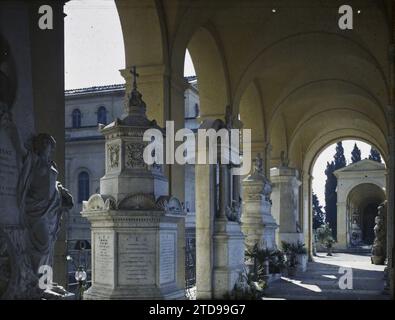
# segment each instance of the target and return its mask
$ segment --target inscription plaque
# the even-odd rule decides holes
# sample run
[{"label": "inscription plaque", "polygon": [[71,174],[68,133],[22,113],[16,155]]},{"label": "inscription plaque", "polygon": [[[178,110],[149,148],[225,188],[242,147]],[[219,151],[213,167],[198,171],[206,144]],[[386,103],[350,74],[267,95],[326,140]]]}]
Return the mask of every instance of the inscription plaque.
[{"label": "inscription plaque", "polygon": [[165,233],[161,233],[160,238],[160,283],[167,283],[175,281],[176,253],[176,232],[169,233],[171,232],[167,232]]},{"label": "inscription plaque", "polygon": [[95,234],[95,241],[94,245],[95,251],[94,257],[95,273],[94,277],[96,282],[106,284],[112,284],[113,267],[114,259],[113,251],[114,245],[114,238],[112,234],[106,234],[103,233],[99,234]]},{"label": "inscription plaque", "polygon": [[145,234],[124,234],[120,233],[118,236],[119,249],[118,253],[119,257],[118,272],[118,280],[120,285],[132,285],[155,284],[155,256],[154,252],[155,244],[155,235]]}]

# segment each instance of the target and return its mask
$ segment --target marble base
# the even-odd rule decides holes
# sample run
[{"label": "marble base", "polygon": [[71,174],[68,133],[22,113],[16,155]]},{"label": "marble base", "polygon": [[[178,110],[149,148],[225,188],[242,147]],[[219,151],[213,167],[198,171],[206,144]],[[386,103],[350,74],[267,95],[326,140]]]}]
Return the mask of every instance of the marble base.
[{"label": "marble base", "polygon": [[103,286],[97,285],[94,287],[90,287],[84,294],[84,300],[185,300],[185,292],[183,289],[181,290],[174,287],[162,288],[158,288],[154,286],[142,286],[132,291],[128,288],[115,288],[117,289],[110,288]]},{"label": "marble base", "polygon": [[270,212],[270,204],[265,201],[256,202],[258,201],[245,201],[245,207],[244,212],[242,216],[242,226],[241,226],[243,233],[245,236],[245,242],[247,246],[251,247],[258,243],[259,245],[269,249],[276,249],[276,229],[279,227]]},{"label": "marble base", "polygon": [[217,220],[215,223],[213,241],[214,258],[213,275],[213,299],[223,299],[225,295],[232,291],[241,271],[242,271],[244,263],[244,236],[241,231],[240,225],[236,222],[232,222],[225,220]]},{"label": "marble base", "polygon": [[298,254],[297,257],[298,264],[297,266],[298,270],[302,272],[306,272],[307,270],[308,259],[308,255],[306,254]]},{"label": "marble base", "polygon": [[159,299],[184,299],[185,277],[185,241],[184,216],[168,215],[163,211],[155,210],[92,210],[82,212],[83,216],[87,218],[92,224],[92,286],[84,294],[84,299],[88,300],[97,299],[103,300],[112,299],[134,299],[138,300]]},{"label": "marble base", "polygon": [[263,223],[264,225],[263,236],[262,240],[265,248],[272,250],[277,249],[276,240],[276,231],[278,228],[278,224],[277,224],[275,219],[274,218],[271,214],[271,207],[269,203],[265,201],[264,209],[264,213],[262,216]]}]

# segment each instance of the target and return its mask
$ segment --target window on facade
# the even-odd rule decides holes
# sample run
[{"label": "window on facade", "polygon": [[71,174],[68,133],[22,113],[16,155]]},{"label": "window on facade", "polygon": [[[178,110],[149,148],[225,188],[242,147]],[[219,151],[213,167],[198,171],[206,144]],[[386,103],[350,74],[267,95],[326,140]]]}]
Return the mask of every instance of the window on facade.
[{"label": "window on facade", "polygon": [[100,124],[107,124],[107,111],[105,107],[101,106],[98,110],[97,115],[97,122]]},{"label": "window on facade", "polygon": [[78,176],[78,202],[81,203],[89,199],[89,194],[90,190],[89,185],[89,175],[87,172],[83,171]]},{"label": "window on facade", "polygon": [[81,113],[79,109],[74,109],[72,113],[72,127],[75,128],[80,128],[81,126]]},{"label": "window on facade", "polygon": [[199,115],[200,110],[199,112],[199,106],[196,102],[195,105],[195,117],[198,117]]}]

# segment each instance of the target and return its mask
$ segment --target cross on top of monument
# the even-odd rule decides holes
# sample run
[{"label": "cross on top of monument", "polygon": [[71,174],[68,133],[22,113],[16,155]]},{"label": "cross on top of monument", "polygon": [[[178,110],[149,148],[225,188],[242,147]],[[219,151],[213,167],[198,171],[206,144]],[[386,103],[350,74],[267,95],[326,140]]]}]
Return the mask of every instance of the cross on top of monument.
[{"label": "cross on top of monument", "polygon": [[137,90],[137,79],[139,76],[139,75],[136,70],[136,66],[132,66],[131,70],[130,71],[133,77],[133,89]]},{"label": "cross on top of monument", "polygon": [[136,66],[132,66],[130,70],[130,71],[132,78],[133,83],[131,92],[128,95],[128,99],[126,103],[125,104],[125,111],[126,115],[134,117],[141,117],[145,119],[144,122],[146,119],[146,114],[145,116],[146,109],[146,105],[144,101],[142,99],[142,94],[138,91],[137,86],[137,79],[139,75],[136,70]]}]

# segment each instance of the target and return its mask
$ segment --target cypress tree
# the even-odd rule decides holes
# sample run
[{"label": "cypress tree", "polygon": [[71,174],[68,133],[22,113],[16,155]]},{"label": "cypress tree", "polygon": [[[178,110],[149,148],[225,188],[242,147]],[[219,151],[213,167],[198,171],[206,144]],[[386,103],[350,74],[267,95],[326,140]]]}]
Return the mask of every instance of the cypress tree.
[{"label": "cypress tree", "polygon": [[333,173],[335,170],[335,166],[334,161],[329,162],[331,163],[327,162],[327,167],[325,171],[326,176],[325,191],[325,206],[326,220],[329,224],[332,229],[334,237],[336,234],[337,228],[337,193],[336,195],[337,179]]},{"label": "cypress tree", "polygon": [[382,162],[380,153],[375,149],[376,148],[371,147],[369,158],[369,160],[371,160],[376,161],[380,163]]},{"label": "cypress tree", "polygon": [[325,206],[326,222],[328,222],[332,230],[334,239],[338,238],[337,237],[337,195],[336,191],[337,187],[337,179],[333,172],[346,166],[347,165],[346,160],[344,154],[344,149],[341,141],[336,144],[336,152],[334,156],[334,161],[327,163],[327,167],[325,173],[327,177],[325,187]]},{"label": "cypress tree", "polygon": [[344,149],[342,145],[342,141],[338,142],[336,148],[336,152],[334,156],[334,162],[335,170],[337,170],[346,166],[346,160],[344,154]]},{"label": "cypress tree", "polygon": [[320,227],[325,223],[325,214],[322,209],[322,207],[319,202],[319,200],[316,194],[313,191],[312,198],[313,220],[313,229],[315,230]]},{"label": "cypress tree", "polygon": [[358,147],[356,143],[355,143],[354,147],[351,153],[351,157],[352,163],[357,163],[355,162],[361,161],[361,151]]}]

